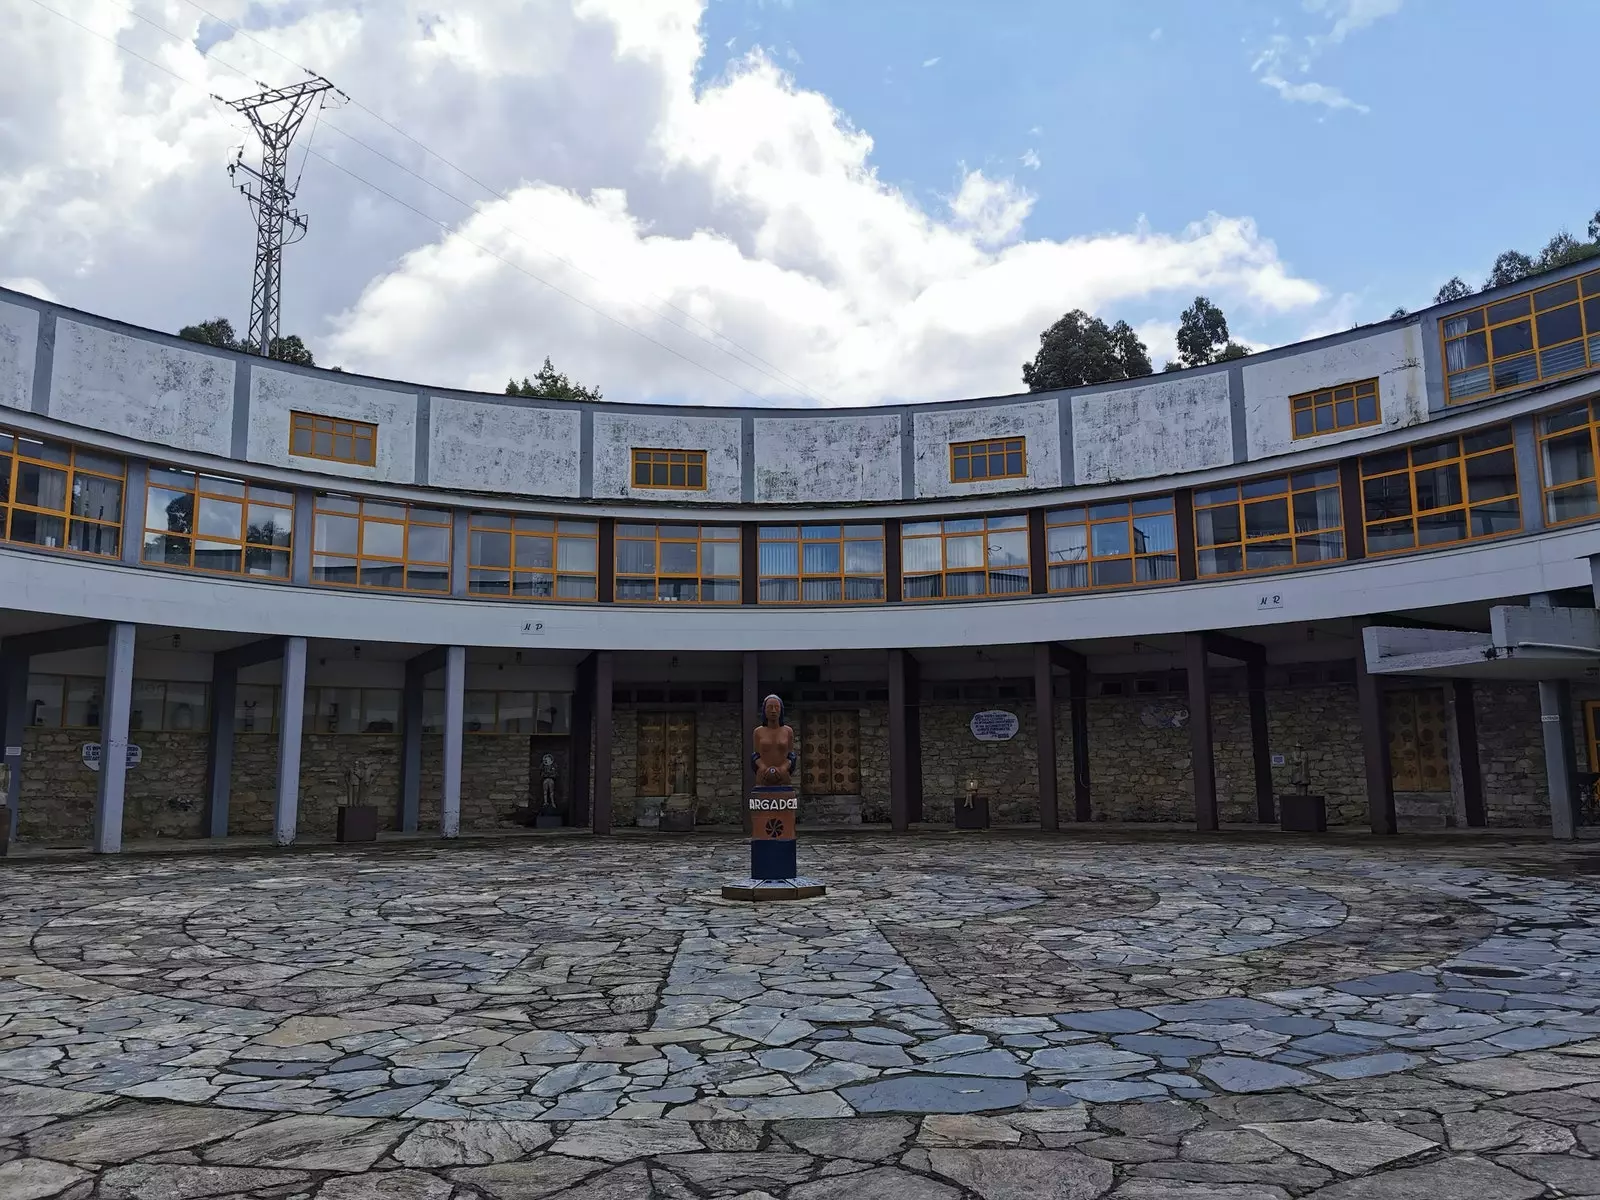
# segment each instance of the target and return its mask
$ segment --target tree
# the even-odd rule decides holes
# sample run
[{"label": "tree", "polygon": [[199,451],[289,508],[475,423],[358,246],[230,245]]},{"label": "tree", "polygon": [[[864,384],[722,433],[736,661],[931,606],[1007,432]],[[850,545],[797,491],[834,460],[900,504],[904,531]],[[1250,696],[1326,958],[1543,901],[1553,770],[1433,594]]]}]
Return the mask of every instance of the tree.
[{"label": "tree", "polygon": [[1204,296],[1197,296],[1191,306],[1181,314],[1177,338],[1180,367],[1194,367],[1246,357],[1250,353],[1247,347],[1231,340],[1226,318],[1221,309]]},{"label": "tree", "polygon": [[1535,260],[1535,269],[1539,271],[1550,270],[1600,256],[1600,245],[1595,238],[1588,242],[1580,242],[1564,229],[1552,237]]},{"label": "tree", "polygon": [[1498,255],[1482,290],[1513,284],[1533,273],[1537,269],[1534,260],[1524,253],[1514,250],[1507,250]]},{"label": "tree", "polygon": [[1391,312],[1389,320],[1397,319],[1406,317],[1409,311],[1403,306],[1398,306]]},{"label": "tree", "polygon": [[539,371],[532,379],[525,376],[520,385],[513,379],[508,381],[505,394],[516,396],[566,400],[600,401],[603,393],[596,387],[590,387],[571,381],[567,375],[556,371],[548,355]]},{"label": "tree", "polygon": [[[230,321],[224,317],[216,317],[206,321],[181,328],[177,336],[186,340],[248,354],[258,354],[255,346],[238,338]],[[315,366],[314,356],[298,335],[272,338],[267,358],[304,366]]]},{"label": "tree", "polygon": [[1454,276],[1439,288],[1434,298],[1434,304],[1443,304],[1463,299],[1472,294],[1472,289],[1467,286],[1459,276]]},{"label": "tree", "polygon": [[1040,347],[1033,361],[1022,365],[1022,378],[1030,393],[1147,376],[1153,372],[1146,347],[1127,323],[1120,320],[1111,326],[1079,308],[1067,313],[1039,335]]}]

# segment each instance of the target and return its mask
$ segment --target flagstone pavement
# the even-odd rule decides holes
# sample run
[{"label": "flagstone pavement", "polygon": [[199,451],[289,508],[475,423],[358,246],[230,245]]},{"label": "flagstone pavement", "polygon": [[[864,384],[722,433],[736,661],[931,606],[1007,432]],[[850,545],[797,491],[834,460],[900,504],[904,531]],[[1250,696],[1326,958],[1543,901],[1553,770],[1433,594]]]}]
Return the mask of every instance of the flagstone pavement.
[{"label": "flagstone pavement", "polygon": [[721,900],[719,885],[746,872],[744,843],[721,837],[496,842],[397,849],[0,863],[0,1200],[175,1200],[258,1197],[334,1200],[621,1200],[736,1196],[742,1200],[1526,1200],[1600,1195],[1600,882],[1583,850],[1494,840],[1379,843],[1259,837],[1013,836],[945,833],[807,840],[801,863],[830,888],[822,899],[756,906]]}]

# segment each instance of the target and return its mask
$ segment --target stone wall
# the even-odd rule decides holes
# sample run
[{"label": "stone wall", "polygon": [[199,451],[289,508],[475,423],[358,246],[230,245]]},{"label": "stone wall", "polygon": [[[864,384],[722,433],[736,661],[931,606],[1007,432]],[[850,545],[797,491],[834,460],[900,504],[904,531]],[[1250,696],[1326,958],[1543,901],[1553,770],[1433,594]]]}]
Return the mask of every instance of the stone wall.
[{"label": "stone wall", "polygon": [[[24,733],[18,819],[18,839],[37,843],[83,845],[91,839],[99,775],[83,764],[82,745],[100,740],[96,730],[27,728]],[[126,773],[124,812],[124,840],[202,836],[206,831],[206,738],[203,732],[162,733],[142,732],[130,739],[141,748],[142,761]]]},{"label": "stone wall", "polygon": [[[979,793],[988,796],[992,824],[1037,824],[1039,819],[1037,733],[1035,710],[1032,701],[1007,700],[988,706],[978,702],[943,704],[924,702],[921,711],[921,739],[924,822],[947,823],[953,821],[953,805],[965,799],[968,781],[977,781]],[[1014,713],[1020,722],[1017,734],[1008,741],[979,741],[970,730],[973,713],[991,708]]]}]

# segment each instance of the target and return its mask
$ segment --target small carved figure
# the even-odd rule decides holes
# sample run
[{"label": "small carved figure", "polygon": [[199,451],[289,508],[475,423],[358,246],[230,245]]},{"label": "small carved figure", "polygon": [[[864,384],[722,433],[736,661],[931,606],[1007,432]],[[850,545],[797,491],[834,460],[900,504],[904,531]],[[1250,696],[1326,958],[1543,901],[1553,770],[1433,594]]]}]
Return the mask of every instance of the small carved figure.
[{"label": "small carved figure", "polygon": [[545,752],[540,759],[541,791],[541,808],[547,811],[552,811],[556,808],[555,801],[556,781],[558,773],[557,765],[553,755]]},{"label": "small carved figure", "polygon": [[1309,756],[1303,748],[1297,746],[1293,754],[1293,763],[1292,780],[1294,788],[1297,794],[1304,795],[1309,794],[1310,782]]},{"label": "small carved figure", "polygon": [[798,761],[798,755],[794,748],[795,738],[793,728],[783,723],[783,702],[779,696],[768,695],[762,705],[763,724],[754,729],[752,739],[754,749],[751,758],[751,764],[758,786],[783,787],[791,786],[792,775]]}]

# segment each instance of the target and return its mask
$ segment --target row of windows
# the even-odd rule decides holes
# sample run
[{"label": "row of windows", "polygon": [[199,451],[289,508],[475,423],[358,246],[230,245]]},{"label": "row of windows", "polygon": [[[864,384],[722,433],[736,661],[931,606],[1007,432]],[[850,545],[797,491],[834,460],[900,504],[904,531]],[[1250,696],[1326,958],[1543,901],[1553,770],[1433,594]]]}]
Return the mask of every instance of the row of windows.
[{"label": "row of windows", "polygon": [[1454,314],[1441,322],[1448,402],[1455,403],[1469,401],[1600,365],[1600,270],[1576,278]]},{"label": "row of windows", "polygon": [[[1504,425],[1363,456],[1358,461],[1360,520],[1369,557],[1518,532],[1522,525],[1512,427]],[[142,560],[149,564],[287,581],[297,533],[292,493],[214,475],[151,466],[144,503]],[[1337,466],[1196,489],[1192,494],[1195,568],[1200,579],[1342,561],[1348,515]],[[126,469],[123,460],[40,439],[0,433],[0,515],[11,541],[117,557]],[[454,517],[450,510],[319,493],[311,503],[310,579],[320,585],[438,594],[451,591]],[[1044,516],[1044,568],[1051,593],[1176,581],[1181,531],[1173,494],[1047,510]],[[475,512],[467,515],[467,592],[486,598],[595,601],[600,587],[600,522]],[[1033,562],[1027,513],[904,522],[900,536],[903,599],[914,601],[1030,594]],[[874,603],[888,599],[886,529],[882,523],[759,526],[756,547],[757,600],[763,603]],[[743,597],[741,528],[737,525],[620,522],[615,525],[614,584],[618,603],[739,603]],[[1537,424],[1546,523],[1555,524],[1600,516],[1600,404],[1600,398],[1541,415]]]},{"label": "row of windows", "polygon": [[[565,735],[571,732],[571,693],[559,692],[468,690],[464,696],[463,730],[468,734]],[[307,732],[323,734],[388,734],[400,731],[402,696],[400,689],[312,687],[305,692],[304,727]],[[33,674],[29,676],[25,722],[32,727],[95,730],[101,725],[104,681],[99,677]],[[135,679],[132,686],[130,732],[198,732],[207,729],[209,686],[203,683]],[[234,732],[268,734],[276,732],[279,687],[241,684],[236,688]],[[444,729],[444,691],[432,689],[424,691],[422,732],[436,735]]]}]

